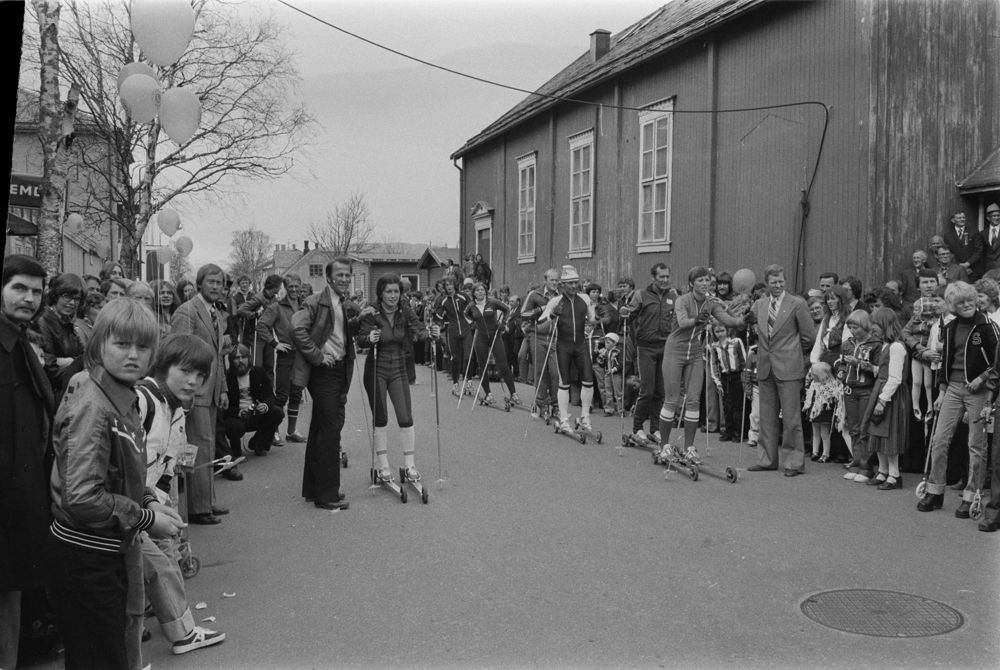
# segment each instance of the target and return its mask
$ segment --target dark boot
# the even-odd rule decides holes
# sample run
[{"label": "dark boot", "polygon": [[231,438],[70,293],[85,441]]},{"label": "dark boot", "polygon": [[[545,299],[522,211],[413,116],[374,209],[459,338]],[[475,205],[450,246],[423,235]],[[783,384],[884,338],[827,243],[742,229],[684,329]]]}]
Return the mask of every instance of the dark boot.
[{"label": "dark boot", "polygon": [[925,512],[932,511],[943,506],[943,494],[930,494],[928,493],[923,496],[917,506],[918,511]]}]

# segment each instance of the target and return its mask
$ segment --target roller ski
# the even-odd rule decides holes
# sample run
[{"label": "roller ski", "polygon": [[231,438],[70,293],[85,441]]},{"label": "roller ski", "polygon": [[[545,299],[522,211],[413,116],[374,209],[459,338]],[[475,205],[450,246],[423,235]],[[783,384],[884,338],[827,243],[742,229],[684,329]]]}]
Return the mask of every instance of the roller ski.
[{"label": "roller ski", "polygon": [[736,468],[730,467],[726,467],[722,469],[711,464],[707,464],[694,447],[690,447],[684,455],[684,460],[695,465],[700,472],[734,483],[738,480],[738,472]]},{"label": "roller ski", "polygon": [[655,434],[653,440],[648,436],[641,429],[633,433],[622,433],[622,445],[619,449],[620,453],[623,447],[628,447],[650,451],[655,455],[660,449],[657,438]]},{"label": "roller ski", "polygon": [[430,496],[420,480],[420,474],[416,468],[399,468],[399,480],[405,484],[410,484],[420,497],[420,501],[426,505],[430,500]]},{"label": "roller ski", "polygon": [[577,432],[592,437],[598,445],[602,443],[603,436],[601,431],[593,428],[589,417],[576,418],[574,422],[574,427]]},{"label": "roller ski", "polygon": [[498,403],[492,393],[478,395],[477,401],[480,406],[487,406],[501,411],[510,412],[510,402],[505,397],[502,405]]},{"label": "roller ski", "polygon": [[401,487],[393,478],[391,469],[385,468],[378,470],[372,467],[371,472],[372,488],[381,486],[389,490],[398,495],[402,503],[406,503],[408,498],[406,490]]},{"label": "roller ski", "polygon": [[564,435],[578,441],[582,444],[586,444],[586,434],[573,429],[567,418],[559,422],[555,423],[555,433]]},{"label": "roller ski", "polygon": [[543,410],[543,414],[546,425],[560,424],[560,418],[558,410],[554,407],[551,407],[546,410]]},{"label": "roller ski", "polygon": [[657,464],[666,466],[669,472],[671,468],[689,477],[694,481],[698,481],[699,471],[699,466],[686,454],[681,454],[669,444],[665,444],[663,448],[653,454],[653,462]]},{"label": "roller ski", "polygon": [[524,411],[530,411],[530,408],[523,404],[516,393],[504,399],[506,411],[510,411],[510,409],[518,409]]}]

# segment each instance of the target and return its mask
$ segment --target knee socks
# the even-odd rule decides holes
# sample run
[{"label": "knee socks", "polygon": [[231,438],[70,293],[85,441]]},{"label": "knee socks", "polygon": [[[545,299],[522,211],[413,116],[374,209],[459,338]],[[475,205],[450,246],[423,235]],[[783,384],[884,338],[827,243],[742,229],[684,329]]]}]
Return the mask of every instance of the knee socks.
[{"label": "knee socks", "polygon": [[569,413],[569,406],[570,392],[568,387],[564,388],[560,386],[557,393],[558,404],[560,415],[560,421],[568,421]]},{"label": "knee socks", "polygon": [[376,427],[374,430],[374,440],[375,450],[378,461],[378,468],[383,469],[389,467],[387,456],[387,431],[386,427]]},{"label": "knee socks", "polygon": [[289,402],[287,416],[287,433],[290,434],[294,433],[296,429],[297,420],[299,409],[299,404],[293,405]]},{"label": "knee socks", "polygon": [[594,390],[593,385],[583,384],[581,390],[581,417],[588,417],[590,413],[593,400]]},{"label": "knee socks", "polygon": [[415,430],[413,426],[400,428],[402,447],[403,445],[404,467],[409,468],[414,468]]}]

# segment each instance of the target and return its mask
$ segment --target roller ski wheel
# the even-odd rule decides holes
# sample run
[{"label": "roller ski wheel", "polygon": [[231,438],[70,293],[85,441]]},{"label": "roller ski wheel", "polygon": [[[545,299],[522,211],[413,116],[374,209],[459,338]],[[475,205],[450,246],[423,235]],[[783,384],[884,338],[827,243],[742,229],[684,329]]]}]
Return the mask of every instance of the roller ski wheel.
[{"label": "roller ski wheel", "polygon": [[[411,486],[418,494],[423,504],[429,503],[429,493],[422,483],[418,472],[415,478],[410,475],[405,468],[399,468],[400,481],[407,485]],[[402,494],[403,498],[403,502],[406,502],[405,496],[406,492],[404,488]]]},{"label": "roller ski wheel", "polygon": [[922,499],[926,493],[927,485],[927,478],[925,477],[917,486],[915,490],[915,494],[918,499]]},{"label": "roller ski wheel", "polygon": [[984,509],[983,507],[981,494],[977,491],[970,506],[970,510],[969,510],[971,519],[979,521],[983,516]]},{"label": "roller ski wheel", "polygon": [[377,470],[373,468],[370,470],[371,474],[372,487],[380,486],[390,491],[399,496],[402,503],[407,503],[407,495],[406,490],[399,485],[392,477],[391,470],[389,472],[388,477],[386,477]]},{"label": "roller ski wheel", "polygon": [[727,480],[731,483],[735,483],[738,479],[738,472],[735,468],[727,467],[725,471]]},{"label": "roller ski wheel", "polygon": [[577,432],[593,437],[597,444],[601,444],[603,436],[600,430],[594,429],[592,425],[586,426],[580,417],[574,420],[574,427]]},{"label": "roller ski wheel", "polygon": [[199,559],[193,556],[182,558],[180,562],[181,573],[184,579],[190,579],[194,577],[199,573],[201,565]]}]

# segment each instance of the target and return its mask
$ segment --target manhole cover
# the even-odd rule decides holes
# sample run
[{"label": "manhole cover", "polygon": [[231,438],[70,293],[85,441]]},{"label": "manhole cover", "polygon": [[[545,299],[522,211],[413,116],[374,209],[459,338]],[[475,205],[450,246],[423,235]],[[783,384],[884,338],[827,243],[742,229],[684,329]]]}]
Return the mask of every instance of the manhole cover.
[{"label": "manhole cover", "polygon": [[942,603],[915,595],[891,591],[856,589],[821,592],[808,598],[801,605],[802,612],[811,619],[825,626],[850,633],[882,637],[926,637],[951,632],[964,624],[964,618],[960,612]]}]

